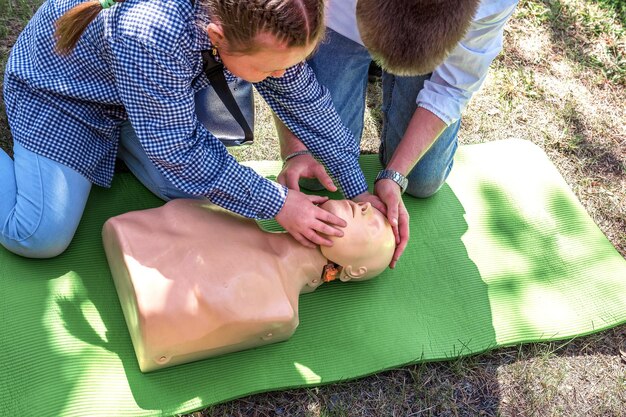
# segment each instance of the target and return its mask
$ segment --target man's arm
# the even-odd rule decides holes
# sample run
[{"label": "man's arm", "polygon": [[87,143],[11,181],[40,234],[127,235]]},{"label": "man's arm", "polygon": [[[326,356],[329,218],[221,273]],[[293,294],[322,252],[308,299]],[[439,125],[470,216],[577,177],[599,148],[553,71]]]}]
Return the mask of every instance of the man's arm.
[{"label": "man's arm", "polygon": [[475,92],[482,86],[492,62],[502,49],[503,31],[506,23],[512,14],[517,4],[517,0],[510,0],[488,1],[483,0],[477,11],[476,15],[464,37],[450,54],[433,72],[429,80],[425,81],[424,87],[419,93],[416,100],[418,106],[426,109],[439,117],[446,125],[450,125],[460,118],[462,112]]}]

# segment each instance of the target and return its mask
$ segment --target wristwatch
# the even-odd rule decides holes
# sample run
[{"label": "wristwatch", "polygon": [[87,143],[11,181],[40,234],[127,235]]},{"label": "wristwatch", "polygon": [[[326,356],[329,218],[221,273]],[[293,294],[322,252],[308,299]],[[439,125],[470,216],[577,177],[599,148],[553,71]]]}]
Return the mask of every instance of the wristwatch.
[{"label": "wristwatch", "polygon": [[374,182],[375,183],[382,179],[389,179],[393,181],[398,184],[400,188],[401,194],[404,192],[408,185],[408,179],[404,176],[398,172],[390,169],[382,169],[378,174]]}]

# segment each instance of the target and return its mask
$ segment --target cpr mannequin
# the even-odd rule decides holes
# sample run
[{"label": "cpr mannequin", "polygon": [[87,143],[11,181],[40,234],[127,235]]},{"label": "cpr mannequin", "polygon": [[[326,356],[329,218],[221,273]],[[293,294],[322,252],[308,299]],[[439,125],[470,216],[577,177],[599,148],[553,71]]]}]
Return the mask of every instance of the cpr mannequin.
[{"label": "cpr mannequin", "polygon": [[324,282],[337,278],[343,281],[357,281],[369,279],[381,273],[391,261],[395,246],[393,233],[385,217],[368,203],[357,203],[346,200],[328,200],[322,207],[347,221],[343,238],[331,237],[333,247],[308,248],[301,245],[286,232],[265,232],[256,223],[201,200],[175,199],[158,208],[127,213],[108,219],[103,228],[104,247],[141,371],[144,372],[289,339],[298,325],[298,300],[301,293],[311,292]]}]

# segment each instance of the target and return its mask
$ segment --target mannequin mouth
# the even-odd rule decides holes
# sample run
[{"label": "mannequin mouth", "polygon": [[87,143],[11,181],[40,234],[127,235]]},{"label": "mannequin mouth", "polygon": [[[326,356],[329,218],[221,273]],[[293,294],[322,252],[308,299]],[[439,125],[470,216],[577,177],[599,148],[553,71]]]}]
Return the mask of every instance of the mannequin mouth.
[{"label": "mannequin mouth", "polygon": [[353,219],[356,215],[356,210],[354,206],[355,205],[350,204],[350,209],[352,213],[352,214]]},{"label": "mannequin mouth", "polygon": [[346,200],[346,202],[350,211],[351,215],[352,213],[352,218],[355,218],[358,207],[359,206],[355,203],[349,200]]},{"label": "mannequin mouth", "polygon": [[328,200],[320,206],[331,213],[345,220],[349,217],[353,218],[356,216],[356,212],[357,208],[356,203],[352,202],[349,200]]}]

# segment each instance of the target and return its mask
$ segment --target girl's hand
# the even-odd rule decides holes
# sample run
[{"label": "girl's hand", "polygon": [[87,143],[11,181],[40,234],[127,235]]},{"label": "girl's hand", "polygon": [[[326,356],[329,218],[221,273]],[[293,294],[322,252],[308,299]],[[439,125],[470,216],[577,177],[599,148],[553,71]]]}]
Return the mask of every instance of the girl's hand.
[{"label": "girl's hand", "polygon": [[275,218],[278,223],[299,242],[303,245],[310,248],[314,248],[318,245],[328,246],[332,246],[332,241],[327,238],[320,235],[322,233],[328,236],[335,236],[339,237],[343,236],[343,232],[340,228],[348,225],[344,220],[317,206],[327,201],[328,197],[308,195],[293,189],[288,192],[286,202]]},{"label": "girl's hand", "polygon": [[328,190],[332,192],[338,190],[331,178],[327,173],[323,165],[318,162],[309,154],[303,154],[292,158],[287,161],[283,167],[277,178],[277,182],[291,189],[299,191],[300,190],[298,182],[300,178],[317,178],[322,185]]},{"label": "girl's hand", "polygon": [[386,206],[386,215],[392,227],[396,240],[396,248],[392,260],[390,264],[390,268],[394,268],[398,260],[404,251],[409,239],[409,215],[407,210],[401,197],[400,187],[393,181],[387,179],[383,179],[376,182],[374,189],[376,194]]}]

